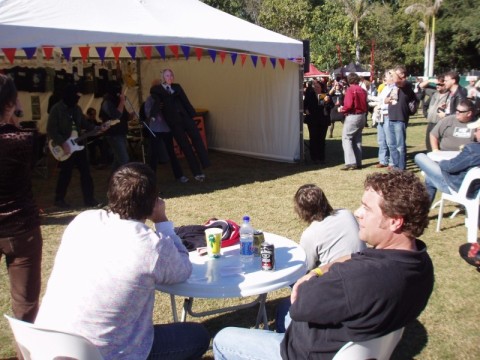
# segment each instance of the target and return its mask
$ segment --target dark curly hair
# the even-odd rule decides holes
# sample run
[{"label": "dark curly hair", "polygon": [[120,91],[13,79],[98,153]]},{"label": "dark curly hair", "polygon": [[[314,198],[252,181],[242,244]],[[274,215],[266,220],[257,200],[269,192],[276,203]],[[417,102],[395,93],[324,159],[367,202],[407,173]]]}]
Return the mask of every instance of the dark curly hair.
[{"label": "dark curly hair", "polygon": [[430,207],[430,202],[428,194],[425,187],[415,174],[408,171],[401,171],[396,170],[385,173],[376,173],[368,175],[364,184],[365,189],[372,189],[382,196],[383,200],[380,205],[384,215],[390,217],[401,216],[404,220],[402,231],[412,237],[418,237],[423,234],[424,230],[428,225],[429,221],[428,215]]},{"label": "dark curly hair", "polygon": [[327,198],[323,191],[317,186],[313,184],[305,184],[298,189],[294,197],[294,209],[300,218],[308,223],[312,223],[314,221],[321,221],[335,212],[329,203]]},{"label": "dark curly hair", "polygon": [[110,179],[109,185],[107,193],[109,210],[120,215],[121,219],[144,220],[151,215],[157,199],[157,191],[155,175],[149,166],[142,163],[133,162],[124,165],[114,172]]}]

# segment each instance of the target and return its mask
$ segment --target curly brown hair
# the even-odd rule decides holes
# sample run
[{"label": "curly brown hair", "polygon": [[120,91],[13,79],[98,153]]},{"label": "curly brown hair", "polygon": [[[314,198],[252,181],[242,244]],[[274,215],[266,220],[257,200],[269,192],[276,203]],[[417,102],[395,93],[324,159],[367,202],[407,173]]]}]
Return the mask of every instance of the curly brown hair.
[{"label": "curly brown hair", "polygon": [[114,172],[110,179],[109,185],[107,193],[109,210],[120,215],[121,219],[144,220],[152,214],[157,198],[157,191],[155,175],[149,166],[142,163],[137,163],[134,162],[124,165]]},{"label": "curly brown hair", "polygon": [[404,220],[402,231],[412,237],[418,237],[423,234],[424,230],[428,225],[429,221],[428,215],[430,207],[430,202],[428,194],[424,185],[415,174],[408,171],[393,170],[386,173],[376,173],[368,175],[364,184],[365,189],[372,189],[382,196],[383,200],[380,205],[381,210],[385,216],[390,217],[401,216]]},{"label": "curly brown hair", "polygon": [[294,207],[295,211],[302,220],[311,223],[314,221],[321,221],[335,212],[329,203],[327,198],[323,191],[317,186],[313,184],[305,184],[298,189],[294,197]]}]

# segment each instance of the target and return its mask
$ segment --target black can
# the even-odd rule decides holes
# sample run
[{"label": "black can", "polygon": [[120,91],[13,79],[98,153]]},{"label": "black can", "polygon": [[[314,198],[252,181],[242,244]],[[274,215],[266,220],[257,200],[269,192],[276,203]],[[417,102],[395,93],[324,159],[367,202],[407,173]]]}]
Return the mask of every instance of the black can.
[{"label": "black can", "polygon": [[260,252],[261,260],[261,266],[262,270],[269,271],[273,271],[275,267],[275,249],[273,244],[271,244],[264,242],[261,246]]}]

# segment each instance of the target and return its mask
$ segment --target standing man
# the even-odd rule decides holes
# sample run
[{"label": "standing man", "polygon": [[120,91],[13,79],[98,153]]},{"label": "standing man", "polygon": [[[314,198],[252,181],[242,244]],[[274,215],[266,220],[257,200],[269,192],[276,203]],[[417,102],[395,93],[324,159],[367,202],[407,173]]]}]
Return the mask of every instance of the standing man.
[{"label": "standing man", "polygon": [[[73,131],[80,132],[80,130],[92,130],[96,127],[86,120],[81,109],[77,104],[81,95],[78,91],[76,85],[70,84],[65,87],[63,95],[63,99],[55,104],[50,111],[47,126],[47,131],[48,137],[52,140],[54,145],[61,146],[65,154],[70,154],[71,151],[67,140],[71,137]],[[85,206],[91,207],[95,207],[101,204],[94,197],[94,186],[90,171],[87,150],[84,148],[83,150],[72,152],[69,158],[59,163],[60,170],[56,186],[54,203],[56,207],[65,208],[71,207],[65,200],[66,193],[71,179],[73,168],[77,167],[80,173],[81,187]]]},{"label": "standing man", "polygon": [[[174,75],[172,70],[167,69],[162,72],[163,80],[163,84],[153,86],[150,91],[155,103],[150,113],[150,117],[155,117],[161,111],[177,143],[180,147],[186,158],[195,179],[200,182],[205,181],[205,175],[202,170],[210,166],[210,162],[207,151],[204,144],[199,131],[193,119],[196,113],[194,109],[180,84],[174,82]],[[198,157],[198,161],[192,148],[192,145]]]},{"label": "standing man", "polygon": [[445,105],[445,116],[454,115],[458,104],[460,101],[467,98],[467,90],[463,87],[459,85],[459,81],[460,77],[458,73],[454,71],[450,71],[444,74],[445,80],[445,84],[446,88],[449,92],[446,104]]},{"label": "standing man", "polygon": [[[434,278],[432,262],[427,252],[425,243],[417,239],[428,225],[429,199],[425,188],[414,173],[403,171],[392,171],[385,173],[375,173],[367,176],[364,186],[365,189],[360,206],[355,213],[359,223],[359,237],[372,247],[359,253],[344,257],[326,265],[314,269],[297,281],[292,290],[290,314],[292,321],[284,335],[270,331],[233,328],[225,328],[217,334],[213,343],[214,359],[313,359],[330,360],[343,345],[350,341],[358,342],[377,338],[404,327],[419,316],[426,306],[433,289]],[[240,348],[238,344],[249,344]]]},{"label": "standing man", "polygon": [[442,120],[434,127],[430,133],[430,140],[432,151],[436,151],[440,150],[445,151],[459,151],[465,145],[472,142],[474,139],[474,132],[467,126],[473,119],[473,115],[474,107],[471,101],[465,99],[459,102],[456,109],[455,115],[450,115]]},{"label": "standing man", "polygon": [[349,85],[346,91],[344,101],[344,106],[338,110],[346,115],[343,128],[342,137],[342,145],[344,153],[345,166],[340,170],[352,170],[361,169],[362,165],[362,131],[365,126],[366,120],[366,115],[368,110],[367,103],[367,92],[359,86],[360,77],[355,73],[351,73],[346,77]]},{"label": "standing man", "polygon": [[393,68],[385,72],[383,87],[378,97],[378,101],[380,109],[380,121],[377,122],[377,133],[378,153],[379,163],[374,166],[377,168],[383,168],[394,165],[391,159],[389,148],[389,144],[391,144],[391,138],[388,111],[388,105],[384,101],[387,96],[389,96],[392,91],[396,91],[396,86],[393,80]]},{"label": "standing man", "polygon": [[409,116],[415,113],[418,102],[412,86],[406,79],[407,72],[405,66],[399,65],[394,68],[393,74],[393,80],[398,89],[385,98],[385,104],[388,104],[388,109],[389,125],[391,137],[391,143],[389,147],[390,154],[393,165],[393,168],[404,170],[406,169],[406,129],[409,120]]}]

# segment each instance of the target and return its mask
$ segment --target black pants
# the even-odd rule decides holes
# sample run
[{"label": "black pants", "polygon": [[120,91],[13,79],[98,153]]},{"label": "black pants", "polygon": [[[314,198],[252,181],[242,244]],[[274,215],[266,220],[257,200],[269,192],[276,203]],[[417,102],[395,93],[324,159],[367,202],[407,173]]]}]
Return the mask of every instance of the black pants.
[{"label": "black pants", "polygon": [[167,152],[174,177],[177,179],[183,176],[183,172],[180,164],[175,154],[173,142],[173,136],[171,132],[154,132],[155,138],[150,135],[149,140],[149,164],[156,175],[157,165],[160,159],[160,155],[162,150],[161,147],[164,146]]},{"label": "black pants", "polygon": [[312,161],[325,161],[325,150],[326,136],[328,128],[328,125],[324,124],[314,121],[313,121],[307,125],[308,127],[310,139],[310,156]]},{"label": "black pants", "polygon": [[[172,134],[185,156],[193,175],[199,175],[203,173],[202,168],[210,167],[210,161],[208,157],[208,153],[206,149],[195,121],[186,114],[181,113],[172,121],[168,122]],[[200,161],[201,167],[192,148],[192,145],[195,150]]]},{"label": "black pants", "polygon": [[87,154],[87,152],[84,148],[83,150],[72,153],[69,159],[59,163],[60,172],[58,177],[55,195],[55,201],[64,200],[72,175],[73,167],[77,167],[80,173],[81,188],[85,205],[94,202],[94,186],[90,171]]}]

